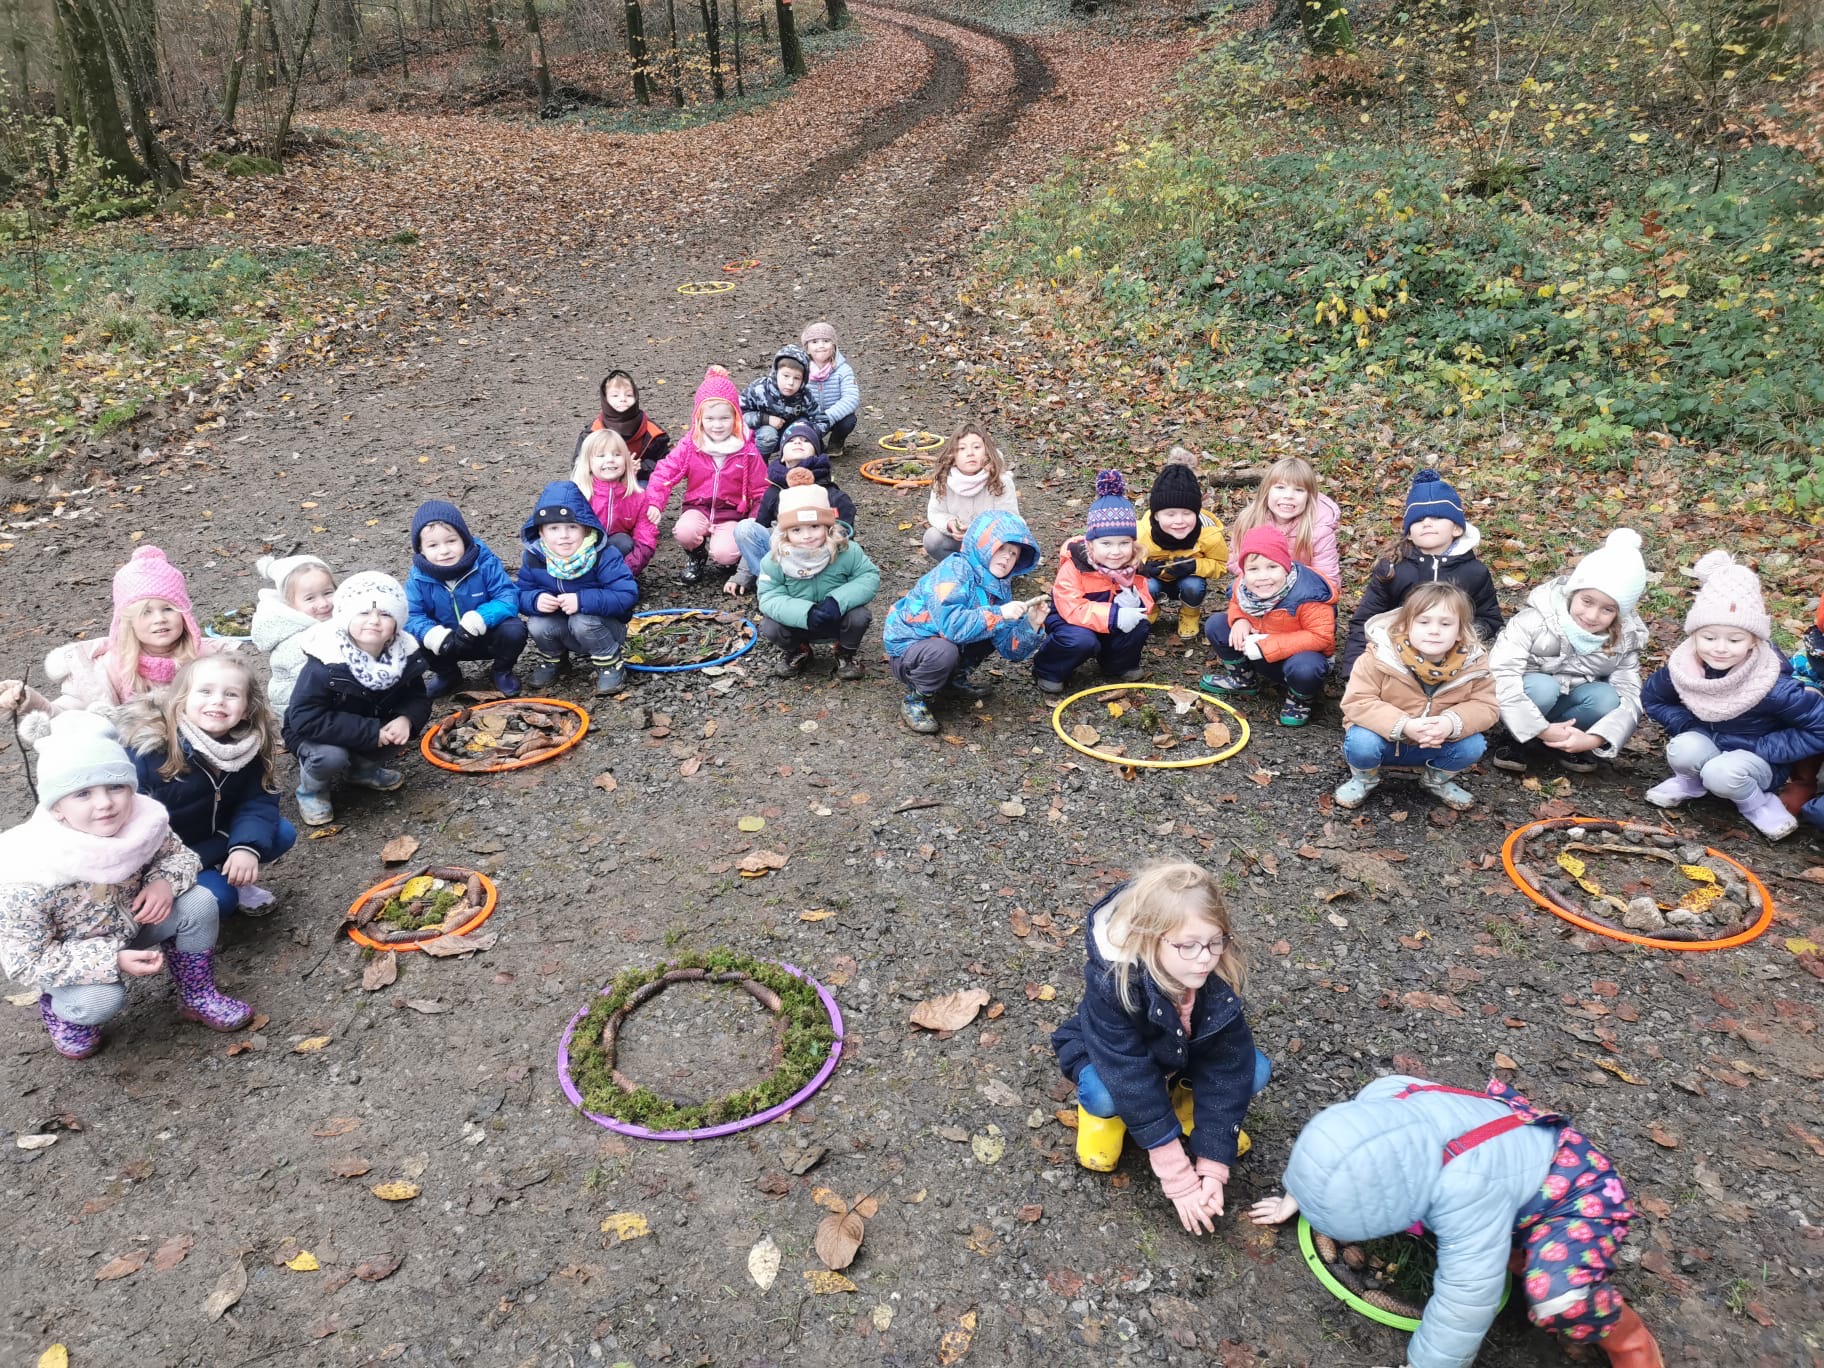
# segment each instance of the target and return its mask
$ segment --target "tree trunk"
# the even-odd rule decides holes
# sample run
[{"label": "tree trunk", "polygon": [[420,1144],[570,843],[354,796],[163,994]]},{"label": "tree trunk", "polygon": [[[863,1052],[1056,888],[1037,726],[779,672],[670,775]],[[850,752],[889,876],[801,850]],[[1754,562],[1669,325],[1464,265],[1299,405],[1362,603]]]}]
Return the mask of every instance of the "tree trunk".
[{"label": "tree trunk", "polygon": [[232,127],[237,113],[239,90],[252,27],[253,11],[253,0],[241,0],[237,31],[226,80],[220,121]]},{"label": "tree trunk", "polygon": [[550,107],[554,102],[553,84],[548,64],[548,59],[536,7],[536,0],[522,0],[527,30],[533,41],[535,69],[534,73],[542,109]]},{"label": "tree trunk", "polygon": [[734,62],[737,96],[744,96],[743,68],[741,53],[741,19],[739,9],[739,0],[731,0],[733,17]]},{"label": "tree trunk", "polygon": [[489,52],[498,53],[503,50],[503,43],[493,9],[493,0],[482,0],[482,14],[485,38],[485,47]]},{"label": "tree trunk", "polygon": [[1300,21],[1308,48],[1314,55],[1321,56],[1356,52],[1356,46],[1345,0],[1299,0]]},{"label": "tree trunk", "polygon": [[395,0],[394,7],[395,25],[402,84],[402,91],[410,84],[410,76],[407,45],[403,29],[403,0]]},{"label": "tree trunk", "polygon": [[359,13],[354,0],[330,0],[328,23],[332,39],[344,56],[344,69],[353,59],[354,50],[361,37],[361,26]]},{"label": "tree trunk", "polygon": [[641,107],[650,107],[652,94],[648,68],[648,51],[645,38],[640,0],[624,0],[627,54],[634,97]]},{"label": "tree trunk", "polygon": [[718,0],[699,0],[699,6],[704,27],[705,40],[709,59],[713,98],[719,102],[726,98],[726,89],[723,71],[720,46],[720,20]]},{"label": "tree trunk", "polygon": [[133,86],[137,100],[150,108],[166,103],[162,66],[159,59],[158,15],[153,0],[120,0],[115,16],[126,58],[124,73]]},{"label": "tree trunk", "polygon": [[126,103],[126,112],[143,164],[158,185],[168,189],[178,188],[184,182],[181,171],[160,144],[151,119],[151,108],[146,98],[147,91],[159,85],[154,75],[133,71],[141,56],[133,50],[133,41],[122,27],[120,15],[103,0],[98,0],[94,12],[115,67],[124,76],[119,83]]},{"label": "tree trunk", "polygon": [[795,22],[789,0],[774,0],[775,14],[778,28],[782,65],[788,79],[795,80],[806,76],[807,70],[795,28]]},{"label": "tree trunk", "polygon": [[313,37],[321,0],[312,0],[295,60],[292,63],[286,103],[281,117],[275,129],[269,155],[274,160],[282,160],[288,139],[306,55]]},{"label": "tree trunk", "polygon": [[110,174],[141,185],[153,177],[135,155],[117,101],[104,32],[87,0],[55,0],[55,14],[67,41],[68,77],[71,84],[71,102],[79,113],[78,124],[86,129],[95,151]]},{"label": "tree trunk", "polygon": [[670,52],[669,63],[669,76],[674,107],[683,108],[686,104],[682,82],[682,64],[678,41],[675,0],[666,0]]},{"label": "tree trunk", "polygon": [[850,13],[845,0],[825,0],[829,26],[831,30],[839,30],[847,27],[851,21]]}]

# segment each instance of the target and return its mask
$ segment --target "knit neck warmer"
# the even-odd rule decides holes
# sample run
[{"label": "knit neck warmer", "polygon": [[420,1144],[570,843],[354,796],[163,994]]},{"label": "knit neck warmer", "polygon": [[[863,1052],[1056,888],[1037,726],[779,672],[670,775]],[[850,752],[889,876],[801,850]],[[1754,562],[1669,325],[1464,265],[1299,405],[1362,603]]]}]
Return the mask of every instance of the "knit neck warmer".
[{"label": "knit neck warmer", "polygon": [[814,578],[828,568],[834,556],[827,539],[822,546],[814,549],[797,547],[787,544],[782,550],[780,557],[781,567],[789,578],[803,580]]},{"label": "knit neck warmer", "polygon": [[810,381],[819,382],[827,380],[834,372],[837,363],[833,354],[829,363],[819,366],[813,362],[808,377]]},{"label": "knit neck warmer", "polygon": [[717,441],[705,437],[698,445],[698,449],[703,453],[713,458],[724,458],[740,450],[743,444],[740,437],[732,432],[727,438]]},{"label": "knit neck warmer", "polygon": [[1260,619],[1278,607],[1291,592],[1298,580],[1299,567],[1295,564],[1279,590],[1272,595],[1265,597],[1258,596],[1249,590],[1243,578],[1236,578],[1234,591],[1237,603],[1249,618]]},{"label": "knit neck warmer", "polygon": [[397,633],[379,657],[371,656],[344,632],[337,632],[343,661],[363,688],[378,692],[389,690],[398,684],[402,678],[411,653],[405,647],[404,633]]},{"label": "knit neck warmer", "polygon": [[1156,514],[1149,519],[1150,538],[1161,550],[1182,551],[1193,549],[1199,540],[1202,532],[1201,517],[1194,520],[1189,532],[1181,537],[1175,537],[1165,531]]},{"label": "knit neck warmer", "polygon": [[1459,640],[1441,660],[1433,661],[1421,654],[1412,644],[1408,636],[1402,633],[1395,633],[1389,638],[1397,650],[1401,661],[1413,674],[1422,686],[1428,690],[1435,689],[1454,680],[1466,666],[1469,656],[1468,650]]},{"label": "knit neck warmer", "polygon": [[985,464],[982,469],[971,475],[966,475],[953,468],[947,475],[945,481],[945,492],[963,498],[973,498],[981,494],[987,487],[990,471]]},{"label": "knit neck warmer", "polygon": [[598,420],[602,429],[614,432],[628,442],[632,440],[641,428],[645,417],[642,406],[636,401],[632,408],[623,414],[616,412],[605,405],[601,409]]},{"label": "knit neck warmer", "polygon": [[456,562],[449,565],[436,565],[420,553],[414,553],[413,563],[416,568],[431,578],[447,583],[461,578],[472,570],[478,555],[478,545],[470,539],[465,546],[463,554]]},{"label": "knit neck warmer", "polygon": [[1574,655],[1594,655],[1607,649],[1609,635],[1593,633],[1581,627],[1569,611],[1569,592],[1561,582],[1551,595],[1552,625],[1555,631],[1567,644]]},{"label": "knit neck warmer", "polygon": [[1725,674],[1712,676],[1697,654],[1695,638],[1689,636],[1678,645],[1668,659],[1667,668],[1683,705],[1704,722],[1719,722],[1739,717],[1759,704],[1778,682],[1781,671],[1781,658],[1766,641],[1758,642],[1750,656]]},{"label": "knit neck warmer", "polygon": [[141,653],[137,665],[137,672],[139,676],[152,684],[161,686],[173,682],[179,663],[175,656],[154,656]]},{"label": "knit neck warmer", "polygon": [[592,530],[587,533],[583,545],[575,552],[567,556],[558,556],[541,540],[541,547],[545,555],[547,571],[558,580],[569,580],[580,578],[592,568],[599,553],[599,540],[597,534]]},{"label": "knit neck warmer", "polygon": [[1131,586],[1136,574],[1131,555],[1129,564],[1122,568],[1112,568],[1105,565],[1096,557],[1094,550],[1095,542],[1086,541],[1086,558],[1092,569],[1106,576],[1120,588],[1125,589]]},{"label": "knit neck warmer", "polygon": [[162,847],[170,831],[167,810],[155,800],[137,794],[126,826],[113,837],[99,837],[74,830],[45,808],[36,809],[26,822],[0,835],[0,864],[6,868],[10,879],[53,887],[74,884],[117,885],[146,869]]},{"label": "knit neck warmer", "polygon": [[258,755],[260,748],[260,736],[251,728],[239,739],[217,738],[183,717],[177,720],[178,731],[184,743],[188,745],[193,755],[202,760],[219,773],[234,773],[243,768]]}]

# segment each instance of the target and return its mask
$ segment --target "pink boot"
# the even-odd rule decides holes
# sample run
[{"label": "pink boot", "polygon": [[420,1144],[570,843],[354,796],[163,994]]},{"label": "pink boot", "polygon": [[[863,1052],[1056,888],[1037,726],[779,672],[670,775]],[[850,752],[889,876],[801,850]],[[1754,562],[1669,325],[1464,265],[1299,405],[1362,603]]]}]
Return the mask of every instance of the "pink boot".
[{"label": "pink boot", "polygon": [[215,986],[213,971],[214,951],[190,953],[167,950],[166,955],[167,964],[178,991],[180,1017],[203,1024],[217,1031],[232,1032],[244,1026],[253,1017],[252,1009],[245,1003],[222,994]]},{"label": "pink boot", "polygon": [[1736,803],[1739,812],[1765,837],[1771,841],[1779,841],[1797,830],[1798,820],[1786,807],[1777,791],[1763,791]]},{"label": "pink boot", "polygon": [[66,1021],[56,1015],[52,1007],[52,999],[48,993],[40,995],[39,1004],[41,1017],[56,1052],[66,1058],[76,1060],[85,1059],[96,1053],[102,1042],[102,1032],[100,1026],[86,1026]]}]

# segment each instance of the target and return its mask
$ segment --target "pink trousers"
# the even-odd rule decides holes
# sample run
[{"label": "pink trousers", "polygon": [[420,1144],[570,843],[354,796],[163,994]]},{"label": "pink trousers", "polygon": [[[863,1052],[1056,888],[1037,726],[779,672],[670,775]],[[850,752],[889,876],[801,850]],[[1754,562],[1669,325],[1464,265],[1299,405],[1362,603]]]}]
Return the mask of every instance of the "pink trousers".
[{"label": "pink trousers", "polygon": [[740,552],[735,537],[736,518],[713,524],[705,513],[698,509],[686,509],[678,516],[673,529],[674,540],[686,551],[694,551],[706,545],[711,558],[717,565],[732,566],[740,561]]}]

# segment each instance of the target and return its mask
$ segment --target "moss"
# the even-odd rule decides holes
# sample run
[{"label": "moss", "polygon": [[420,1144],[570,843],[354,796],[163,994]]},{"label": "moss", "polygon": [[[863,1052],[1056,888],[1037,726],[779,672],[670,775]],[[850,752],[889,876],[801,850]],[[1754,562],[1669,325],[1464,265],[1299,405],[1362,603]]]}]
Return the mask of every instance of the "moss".
[{"label": "moss", "polygon": [[437,890],[428,897],[414,900],[422,910],[415,916],[407,910],[414,904],[403,903],[396,897],[388,901],[379,914],[379,919],[399,929],[418,930],[443,924],[448,912],[463,896],[462,888],[452,886]]}]

